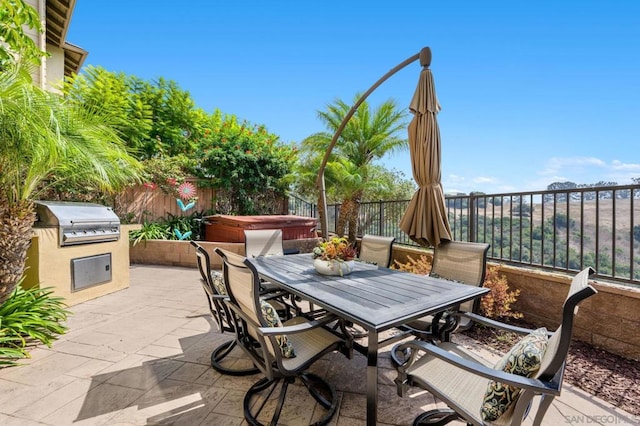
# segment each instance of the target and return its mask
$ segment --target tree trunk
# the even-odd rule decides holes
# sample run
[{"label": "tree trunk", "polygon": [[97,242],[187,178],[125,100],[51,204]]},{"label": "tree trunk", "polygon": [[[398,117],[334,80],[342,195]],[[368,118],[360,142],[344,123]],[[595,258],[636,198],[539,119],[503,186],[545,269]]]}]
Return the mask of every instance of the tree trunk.
[{"label": "tree trunk", "polygon": [[355,202],[351,208],[351,212],[348,223],[349,229],[348,234],[348,238],[350,242],[355,243],[357,236],[357,224],[358,220],[359,208],[360,207],[359,203]]},{"label": "tree trunk", "polygon": [[340,210],[339,220],[337,226],[337,233],[339,236],[343,236],[347,235],[350,242],[355,244],[357,232],[357,223],[359,208],[359,201],[352,198],[343,200]]},{"label": "tree trunk", "polygon": [[21,201],[14,205],[9,205],[6,199],[2,198],[0,201],[0,304],[1,306],[12,293],[24,273],[27,251],[30,245],[32,236],[32,227],[36,218],[32,203],[27,201]]},{"label": "tree trunk", "polygon": [[338,213],[338,217],[336,221],[336,234],[341,237],[345,235],[345,230],[347,222],[346,218],[348,217],[349,204],[348,200],[343,200]]}]

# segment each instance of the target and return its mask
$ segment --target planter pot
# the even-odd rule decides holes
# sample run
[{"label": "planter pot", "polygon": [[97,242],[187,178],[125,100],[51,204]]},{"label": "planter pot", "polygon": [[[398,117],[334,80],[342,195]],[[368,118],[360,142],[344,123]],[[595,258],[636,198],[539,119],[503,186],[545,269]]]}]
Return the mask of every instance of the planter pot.
[{"label": "planter pot", "polygon": [[330,260],[330,261],[319,259],[314,259],[314,267],[318,273],[323,275],[338,276],[342,276],[350,274],[353,271],[355,262],[353,260],[347,261],[342,261]]}]

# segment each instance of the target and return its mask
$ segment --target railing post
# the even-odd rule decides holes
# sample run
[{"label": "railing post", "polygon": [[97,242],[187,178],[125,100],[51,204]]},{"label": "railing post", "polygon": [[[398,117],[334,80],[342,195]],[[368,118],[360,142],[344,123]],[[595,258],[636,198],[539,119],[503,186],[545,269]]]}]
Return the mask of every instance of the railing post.
[{"label": "railing post", "polygon": [[476,242],[476,228],[475,224],[476,220],[475,208],[476,202],[476,195],[470,194],[469,201],[468,222],[469,220],[468,226],[469,238],[468,238],[470,242]]},{"label": "railing post", "polygon": [[384,221],[384,217],[383,200],[379,200],[379,214],[378,216],[379,218],[378,235],[384,235],[383,229]]}]

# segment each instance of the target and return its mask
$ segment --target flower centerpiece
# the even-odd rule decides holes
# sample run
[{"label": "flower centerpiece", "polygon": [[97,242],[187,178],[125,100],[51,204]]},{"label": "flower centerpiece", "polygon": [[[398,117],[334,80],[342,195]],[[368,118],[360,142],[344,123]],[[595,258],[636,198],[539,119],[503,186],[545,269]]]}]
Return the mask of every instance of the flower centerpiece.
[{"label": "flower centerpiece", "polygon": [[323,242],[313,249],[314,266],[317,272],[324,275],[343,275],[348,274],[353,270],[354,260],[357,254],[356,249],[351,245],[346,237],[333,237]]}]

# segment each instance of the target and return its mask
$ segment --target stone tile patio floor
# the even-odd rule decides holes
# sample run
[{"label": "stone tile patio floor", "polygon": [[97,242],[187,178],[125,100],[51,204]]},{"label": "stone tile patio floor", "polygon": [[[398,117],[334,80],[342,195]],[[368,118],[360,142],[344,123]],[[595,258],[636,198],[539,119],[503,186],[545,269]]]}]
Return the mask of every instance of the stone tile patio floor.
[{"label": "stone tile patio floor", "polygon": [[[142,265],[132,265],[130,288],[74,306],[68,322],[69,332],[54,343],[53,348],[39,347],[32,350],[32,357],[20,366],[0,370],[0,425],[134,425],[157,424],[214,425],[244,425],[242,402],[244,393],[260,376],[234,377],[217,374],[209,365],[211,349],[231,336],[219,333],[211,319],[196,269]],[[313,370],[335,385],[341,398],[339,409],[331,424],[342,426],[365,424],[365,358],[357,354],[351,361],[338,354],[330,354],[314,365]],[[638,419],[580,390],[565,384],[561,398],[556,399],[545,420],[544,424],[637,424]],[[409,425],[421,411],[444,405],[436,402],[430,394],[416,390],[407,398],[397,397],[393,380],[396,375],[385,348],[381,351],[379,378],[379,425]],[[314,414],[314,401],[295,396],[296,386],[288,394],[295,403],[289,405],[281,418],[281,424],[296,425],[308,424]],[[238,350],[236,363],[247,363]],[[486,351],[485,356],[496,356]]]}]

